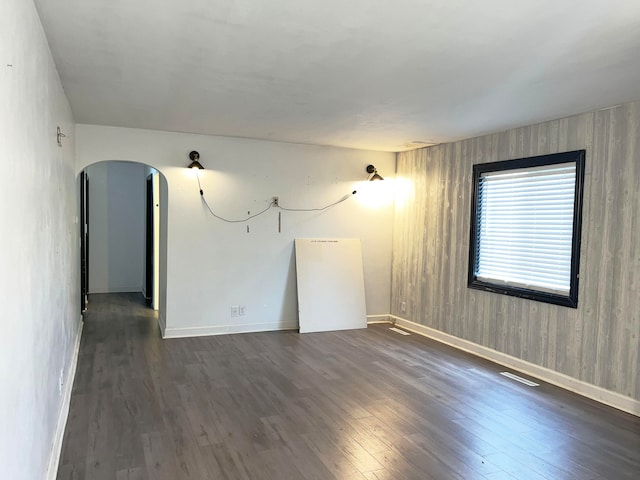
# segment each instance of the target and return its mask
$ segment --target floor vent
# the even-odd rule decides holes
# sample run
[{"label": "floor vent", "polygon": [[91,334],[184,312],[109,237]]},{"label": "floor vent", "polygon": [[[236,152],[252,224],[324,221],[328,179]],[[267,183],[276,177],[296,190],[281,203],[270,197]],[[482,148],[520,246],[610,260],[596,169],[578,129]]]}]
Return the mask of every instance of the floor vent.
[{"label": "floor vent", "polygon": [[539,386],[540,385],[536,383],[509,372],[500,372],[500,374],[511,379],[519,382],[524,384],[528,386],[535,387]]},{"label": "floor vent", "polygon": [[407,332],[402,330],[395,327],[389,327],[390,330],[402,335],[406,335],[407,336],[411,334]]}]

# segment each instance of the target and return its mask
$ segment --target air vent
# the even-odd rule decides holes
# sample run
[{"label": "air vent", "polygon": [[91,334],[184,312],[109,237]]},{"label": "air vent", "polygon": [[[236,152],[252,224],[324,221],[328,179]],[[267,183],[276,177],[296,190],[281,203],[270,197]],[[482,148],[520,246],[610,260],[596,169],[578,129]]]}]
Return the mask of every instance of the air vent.
[{"label": "air vent", "polygon": [[395,327],[391,327],[389,328],[392,332],[393,331],[396,333],[407,336],[411,334]]},{"label": "air vent", "polygon": [[536,383],[509,372],[500,372],[500,374],[506,377],[524,384],[528,386],[535,387],[539,386],[540,385]]},{"label": "air vent", "polygon": [[414,149],[421,148],[436,145],[437,142],[419,141],[418,140],[414,141],[408,142],[400,146],[410,149]]}]

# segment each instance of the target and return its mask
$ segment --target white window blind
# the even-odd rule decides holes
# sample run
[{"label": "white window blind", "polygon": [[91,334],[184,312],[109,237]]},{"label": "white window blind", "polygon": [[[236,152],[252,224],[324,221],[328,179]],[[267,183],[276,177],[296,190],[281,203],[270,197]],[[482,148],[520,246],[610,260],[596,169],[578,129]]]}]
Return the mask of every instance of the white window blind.
[{"label": "white window blind", "polygon": [[564,294],[569,293],[571,281],[571,265],[576,169],[575,162],[539,167],[483,173],[479,179],[478,194],[476,253],[476,275],[478,279],[494,283]]}]

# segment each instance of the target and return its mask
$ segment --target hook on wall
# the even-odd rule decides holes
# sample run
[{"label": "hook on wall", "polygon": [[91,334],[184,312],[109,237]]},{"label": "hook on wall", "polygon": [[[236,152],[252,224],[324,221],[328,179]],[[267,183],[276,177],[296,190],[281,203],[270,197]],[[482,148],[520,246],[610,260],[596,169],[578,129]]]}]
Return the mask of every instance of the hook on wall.
[{"label": "hook on wall", "polygon": [[66,138],[67,137],[61,130],[60,126],[57,126],[57,142],[58,146],[62,147],[62,138]]}]

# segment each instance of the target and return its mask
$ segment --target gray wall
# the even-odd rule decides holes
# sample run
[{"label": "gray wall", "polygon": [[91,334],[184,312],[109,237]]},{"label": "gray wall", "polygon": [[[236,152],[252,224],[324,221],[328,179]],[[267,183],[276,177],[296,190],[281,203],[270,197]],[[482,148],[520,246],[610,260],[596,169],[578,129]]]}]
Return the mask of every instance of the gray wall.
[{"label": "gray wall", "polygon": [[90,184],[89,197],[89,293],[135,292],[142,291],[143,285],[145,258],[145,165],[131,162],[109,161],[95,164],[87,168]]},{"label": "gray wall", "polygon": [[[392,314],[539,365],[635,399],[640,399],[640,373],[638,352],[640,345],[640,102],[486,136],[398,154],[397,178],[407,186],[396,195],[392,272]],[[466,287],[467,280],[472,164],[566,151],[587,150],[578,310],[470,289]],[[403,300],[407,305],[406,313],[400,312]]]}]

